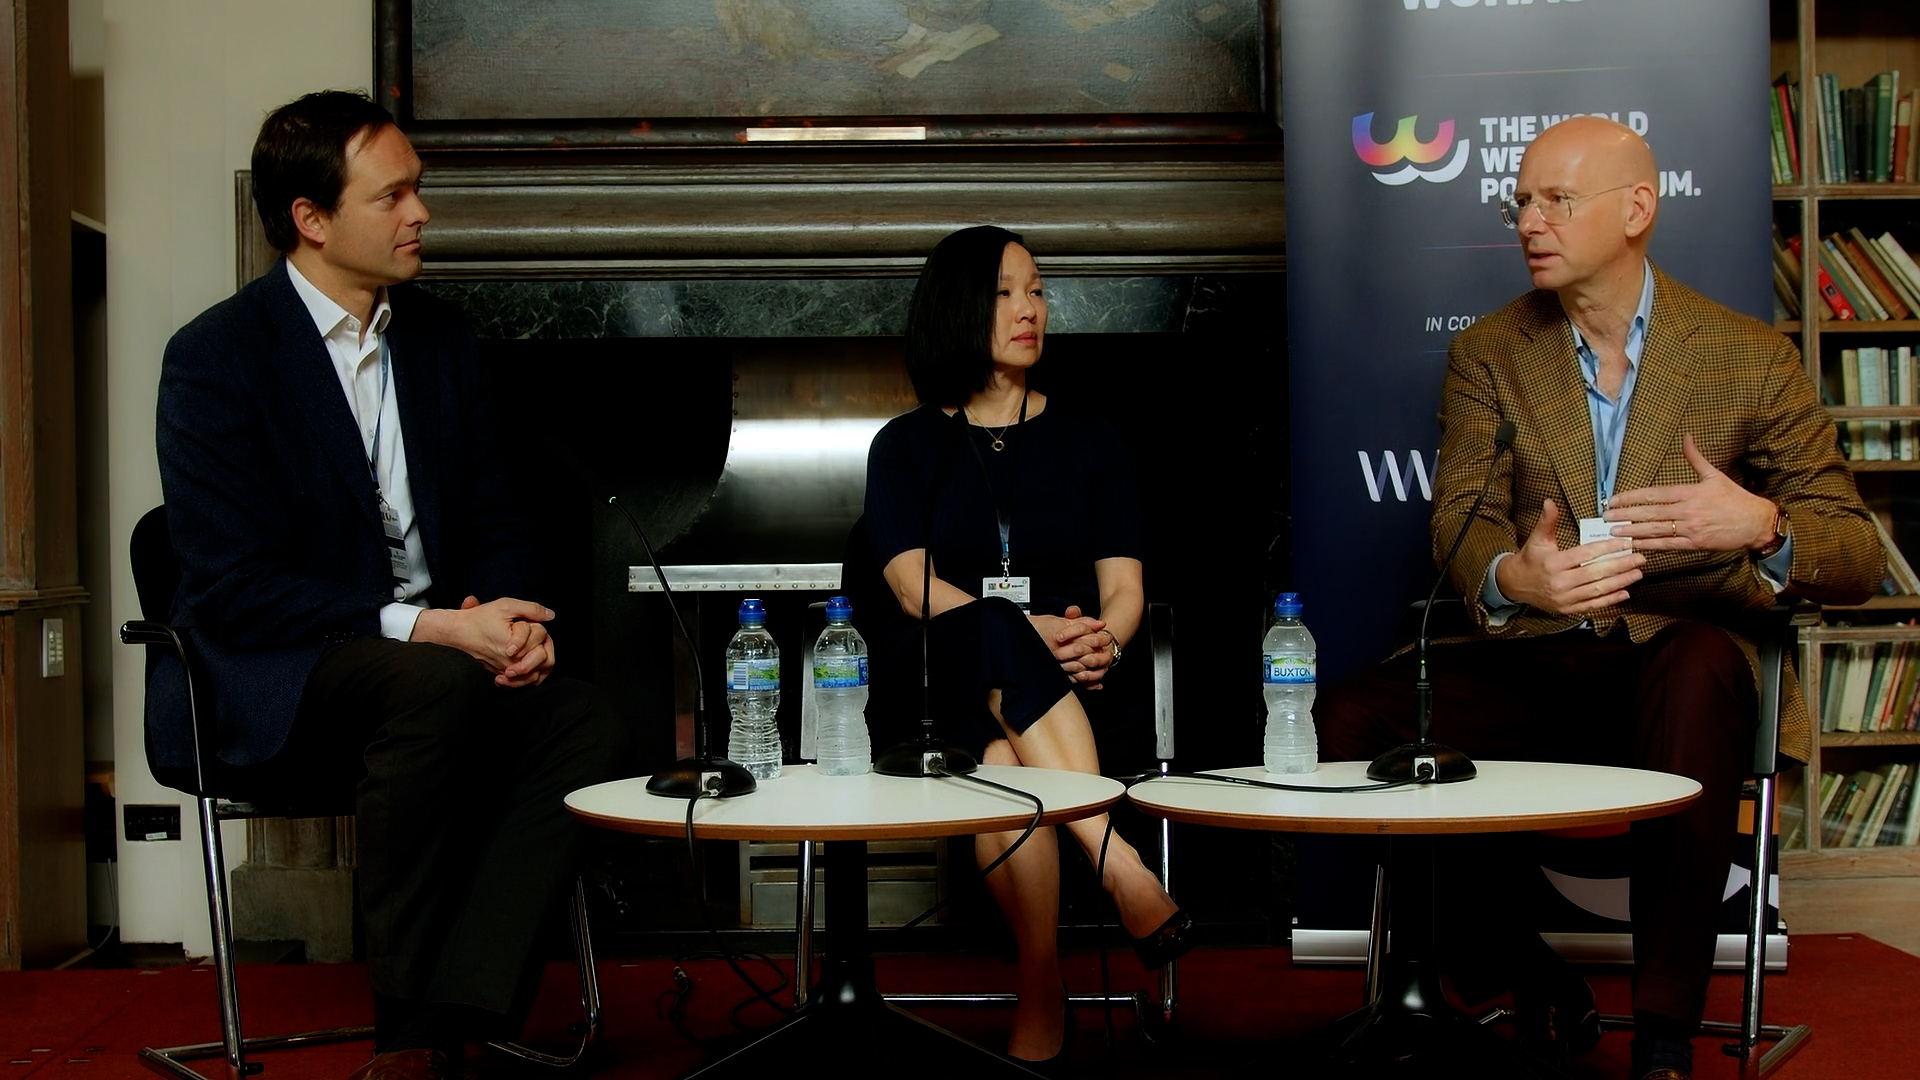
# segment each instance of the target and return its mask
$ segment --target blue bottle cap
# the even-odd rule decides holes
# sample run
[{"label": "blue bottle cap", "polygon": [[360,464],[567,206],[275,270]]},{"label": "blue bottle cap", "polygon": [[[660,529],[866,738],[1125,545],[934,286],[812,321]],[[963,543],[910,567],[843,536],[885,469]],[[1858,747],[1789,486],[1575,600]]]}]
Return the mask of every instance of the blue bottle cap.
[{"label": "blue bottle cap", "polygon": [[1300,594],[1296,592],[1282,592],[1275,598],[1274,611],[1276,617],[1287,618],[1299,618],[1303,612],[1303,605],[1300,598]]},{"label": "blue bottle cap", "polygon": [[852,608],[849,598],[842,596],[833,596],[828,600],[826,610],[827,619],[831,622],[839,622],[850,621]]},{"label": "blue bottle cap", "polygon": [[738,618],[741,625],[746,626],[757,626],[764,625],[766,618],[765,608],[763,601],[757,598],[747,598],[741,602],[738,612]]}]

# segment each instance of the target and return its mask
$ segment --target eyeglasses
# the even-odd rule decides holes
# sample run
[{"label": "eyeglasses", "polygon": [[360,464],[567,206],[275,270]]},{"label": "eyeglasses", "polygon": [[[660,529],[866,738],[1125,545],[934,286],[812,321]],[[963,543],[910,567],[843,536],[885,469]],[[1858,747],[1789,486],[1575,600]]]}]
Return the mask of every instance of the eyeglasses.
[{"label": "eyeglasses", "polygon": [[1559,225],[1571,220],[1575,203],[1580,200],[1617,190],[1633,187],[1635,184],[1624,184],[1585,194],[1554,193],[1540,196],[1502,197],[1500,207],[1502,223],[1509,229],[1516,229],[1525,213],[1530,209],[1537,210],[1543,221],[1549,225]]}]

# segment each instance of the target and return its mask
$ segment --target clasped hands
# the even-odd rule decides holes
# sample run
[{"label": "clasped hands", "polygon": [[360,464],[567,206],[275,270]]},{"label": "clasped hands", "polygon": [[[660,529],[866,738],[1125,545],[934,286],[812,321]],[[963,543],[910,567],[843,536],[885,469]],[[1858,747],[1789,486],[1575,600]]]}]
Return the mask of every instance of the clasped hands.
[{"label": "clasped hands", "polygon": [[1541,517],[1519,551],[1499,562],[1494,576],[1501,595],[1555,615],[1581,615],[1627,601],[1629,587],[1641,579],[1646,551],[1727,551],[1764,548],[1772,539],[1777,506],[1769,500],[1745,490],[1710,463],[1697,449],[1690,434],[1683,437],[1682,452],[1699,478],[1696,483],[1640,488],[1614,495],[1603,518],[1613,524],[1612,537],[1560,550],[1554,536],[1561,512],[1554,500],[1543,500]]},{"label": "clasped hands", "polygon": [[484,604],[469,594],[458,609],[427,609],[418,617],[411,640],[433,642],[460,649],[481,662],[494,675],[495,684],[506,689],[540,684],[550,673],[554,662],[554,642],[543,624],[554,617],[553,611],[537,603],[504,597]]},{"label": "clasped hands", "polygon": [[1089,689],[1100,689],[1113,660],[1114,636],[1100,619],[1084,616],[1078,605],[1069,605],[1063,616],[1037,615],[1028,617],[1048,645],[1057,661],[1072,681]]}]

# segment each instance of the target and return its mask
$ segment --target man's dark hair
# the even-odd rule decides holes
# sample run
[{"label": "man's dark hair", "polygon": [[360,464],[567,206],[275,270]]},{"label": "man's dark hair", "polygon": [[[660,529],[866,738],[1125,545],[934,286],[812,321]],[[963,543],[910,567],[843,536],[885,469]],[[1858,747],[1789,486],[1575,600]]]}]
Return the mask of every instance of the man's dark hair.
[{"label": "man's dark hair", "polygon": [[955,232],[941,240],[926,261],[910,301],[905,336],[905,362],[919,402],[939,406],[960,406],[973,394],[985,388],[992,373],[992,336],[1001,259],[1006,245],[1023,243],[1021,235],[996,226],[975,226]]},{"label": "man's dark hair", "polygon": [[363,93],[333,90],[310,93],[274,111],[264,120],[251,154],[252,194],[269,244],[284,254],[298,247],[299,235],[292,216],[292,203],[303,196],[330,214],[337,210],[347,175],[347,146],[363,131],[370,133],[395,122],[390,113]]}]

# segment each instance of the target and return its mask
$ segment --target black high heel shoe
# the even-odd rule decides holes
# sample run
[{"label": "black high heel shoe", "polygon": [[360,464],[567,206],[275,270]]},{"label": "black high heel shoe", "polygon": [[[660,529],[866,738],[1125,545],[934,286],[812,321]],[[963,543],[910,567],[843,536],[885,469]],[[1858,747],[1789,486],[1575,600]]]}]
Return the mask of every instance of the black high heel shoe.
[{"label": "black high heel shoe", "polygon": [[1070,995],[1063,985],[1063,1032],[1061,1045],[1054,1055],[1045,1059],[1026,1059],[1008,1055],[1008,1059],[1045,1076],[1052,1077],[1064,1077],[1068,1075],[1068,1068],[1077,1035],[1077,1028]]},{"label": "black high heel shoe", "polygon": [[1143,937],[1130,939],[1133,950],[1143,967],[1150,971],[1159,970],[1191,949],[1195,944],[1193,937],[1194,921],[1183,909],[1176,909],[1160,927]]}]

